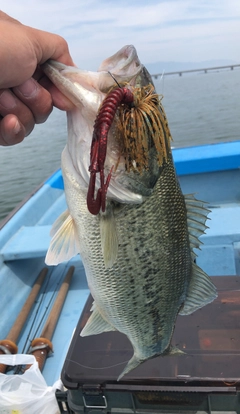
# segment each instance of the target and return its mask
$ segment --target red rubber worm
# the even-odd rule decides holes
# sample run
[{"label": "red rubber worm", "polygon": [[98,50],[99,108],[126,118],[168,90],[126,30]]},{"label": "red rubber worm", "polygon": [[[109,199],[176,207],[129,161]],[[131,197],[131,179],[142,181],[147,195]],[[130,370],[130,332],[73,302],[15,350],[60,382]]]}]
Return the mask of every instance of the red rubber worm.
[{"label": "red rubber worm", "polygon": [[[105,211],[107,190],[110,182],[113,166],[105,181],[104,175],[104,164],[106,156],[107,146],[107,141],[108,133],[113,121],[118,106],[123,103],[128,104],[132,104],[134,99],[133,93],[128,88],[124,87],[123,88],[119,87],[110,92],[103,102],[94,124],[93,134],[91,148],[89,172],[90,170],[90,178],[87,196],[87,204],[89,212],[94,215],[98,214],[100,210]],[[100,172],[100,187],[97,192],[96,199],[94,199],[96,174]]]}]

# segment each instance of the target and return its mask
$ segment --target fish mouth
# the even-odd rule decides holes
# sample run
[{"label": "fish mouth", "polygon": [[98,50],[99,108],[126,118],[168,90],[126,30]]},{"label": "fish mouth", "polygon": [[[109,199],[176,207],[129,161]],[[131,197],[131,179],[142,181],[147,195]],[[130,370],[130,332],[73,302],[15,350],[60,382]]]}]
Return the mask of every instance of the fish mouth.
[{"label": "fish mouth", "polygon": [[129,76],[131,77],[137,74],[141,71],[142,67],[135,48],[133,45],[127,45],[122,48],[116,53],[103,61],[98,70],[99,71],[106,71],[118,76]]},{"label": "fish mouth", "polygon": [[[127,83],[134,86],[137,78],[144,66],[140,63],[135,47],[132,45],[127,45],[122,48],[116,53],[102,62],[97,72],[93,72],[79,69],[80,68],[67,66],[59,62],[51,60],[42,65],[42,68],[45,73],[58,89],[69,99],[73,102],[75,106],[80,107],[87,102],[92,104],[96,99],[96,94],[106,94],[113,86],[117,86],[117,83]],[[100,97],[103,99],[104,95]]]}]

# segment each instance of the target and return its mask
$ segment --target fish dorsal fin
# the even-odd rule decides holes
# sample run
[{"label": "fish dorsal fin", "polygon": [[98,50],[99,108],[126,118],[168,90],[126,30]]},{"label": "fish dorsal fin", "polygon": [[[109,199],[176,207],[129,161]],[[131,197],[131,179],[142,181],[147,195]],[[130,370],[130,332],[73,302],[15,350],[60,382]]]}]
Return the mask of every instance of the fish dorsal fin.
[{"label": "fish dorsal fin", "polygon": [[49,248],[46,255],[45,262],[48,265],[56,265],[64,261],[67,261],[79,253],[79,244],[76,231],[74,222],[68,211],[65,211],[55,222],[52,229],[50,234],[54,235],[53,236]]},{"label": "fish dorsal fin", "polygon": [[199,248],[202,243],[198,238],[205,233],[205,230],[209,227],[205,225],[210,210],[204,206],[204,202],[196,199],[193,194],[184,195],[187,212],[187,221],[189,236],[190,246],[193,260],[196,256],[196,253],[192,250],[195,248]]},{"label": "fish dorsal fin", "polygon": [[105,320],[101,315],[96,306],[94,301],[91,311],[92,311],[92,313],[83,329],[80,334],[80,336],[87,336],[99,334],[105,332],[111,331],[115,331],[116,329]]},{"label": "fish dorsal fin", "polygon": [[193,263],[192,268],[192,273],[190,282],[187,294],[186,299],[182,308],[179,313],[181,315],[188,315],[192,313],[206,305],[212,302],[217,296],[216,288],[211,281],[209,277],[200,267]]},{"label": "fish dorsal fin", "polygon": [[114,215],[112,206],[109,206],[105,214],[101,214],[100,219],[100,226],[101,242],[102,250],[105,266],[107,268],[111,268],[115,262],[117,257],[118,251],[118,241],[116,223]]},{"label": "fish dorsal fin", "polygon": [[[192,266],[192,272],[187,294],[186,299],[182,308],[179,313],[181,315],[186,315],[190,314],[211,302],[217,297],[216,289],[207,274],[198,266],[193,261]],[[202,243],[199,239],[200,236],[205,233],[206,228],[209,228],[206,225],[207,215],[211,211],[204,206],[205,203],[195,198],[193,194],[185,195],[185,199],[187,211],[187,220],[192,258],[194,260],[197,254],[192,250],[195,248],[199,248]]]}]

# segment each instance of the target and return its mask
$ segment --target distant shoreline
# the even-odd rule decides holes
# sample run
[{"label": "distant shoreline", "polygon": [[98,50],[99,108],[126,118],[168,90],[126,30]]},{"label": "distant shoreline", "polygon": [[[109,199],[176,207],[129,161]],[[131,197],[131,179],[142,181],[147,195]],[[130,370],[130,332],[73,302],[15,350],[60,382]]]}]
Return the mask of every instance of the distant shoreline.
[{"label": "distant shoreline", "polygon": [[210,67],[214,67],[229,66],[240,64],[240,62],[236,61],[228,60],[224,59],[222,60],[212,60],[196,62],[184,62],[164,61],[160,61],[144,64],[148,71],[152,74],[156,74],[165,72],[179,72],[189,70],[193,70],[198,69],[198,70]]}]

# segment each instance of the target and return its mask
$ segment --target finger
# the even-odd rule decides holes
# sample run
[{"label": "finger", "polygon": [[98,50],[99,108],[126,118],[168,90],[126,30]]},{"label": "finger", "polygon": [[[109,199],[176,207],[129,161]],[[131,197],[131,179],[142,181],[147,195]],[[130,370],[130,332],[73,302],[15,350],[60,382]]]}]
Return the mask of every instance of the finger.
[{"label": "finger", "polygon": [[15,115],[19,119],[20,123],[24,126],[26,135],[30,133],[34,127],[35,121],[33,114],[29,108],[22,102],[16,96],[13,92],[8,89],[0,90],[0,114],[3,118],[8,115]]},{"label": "finger", "polygon": [[14,145],[20,143],[24,138],[26,134],[26,132],[24,126],[19,122],[18,118],[14,115],[9,114],[4,117],[0,122],[0,145],[7,146]]},{"label": "finger", "polygon": [[46,89],[48,90],[48,91],[51,95],[53,103],[54,106],[61,110],[68,111],[72,110],[74,108],[74,104],[54,86],[52,82],[45,76],[43,76],[39,81],[42,86]]},{"label": "finger", "polygon": [[55,34],[51,34],[51,42],[49,37],[49,33],[41,31],[34,29],[34,35],[36,40],[38,44],[38,48],[34,49],[37,55],[37,63],[42,64],[49,59],[57,60],[64,64],[73,66],[74,64],[68,48],[68,44],[66,40],[60,36]]},{"label": "finger", "polygon": [[[14,93],[20,100],[24,104],[29,108],[33,115],[36,124],[45,122],[48,117],[52,111],[53,107],[52,99],[51,94],[34,79],[31,78],[19,86],[15,87],[12,89]],[[21,119],[20,113],[18,116]]]},{"label": "finger", "polygon": [[68,111],[72,110],[74,108],[74,104],[64,95],[59,91],[51,81],[45,74],[42,69],[41,66],[38,65],[34,74],[33,73],[33,78],[38,81],[40,85],[44,87],[47,91],[48,90],[51,95],[53,103],[54,106],[61,110]]},{"label": "finger", "polygon": [[0,19],[3,20],[13,22],[11,23],[22,24],[19,21],[13,18],[2,11],[0,11]]}]

